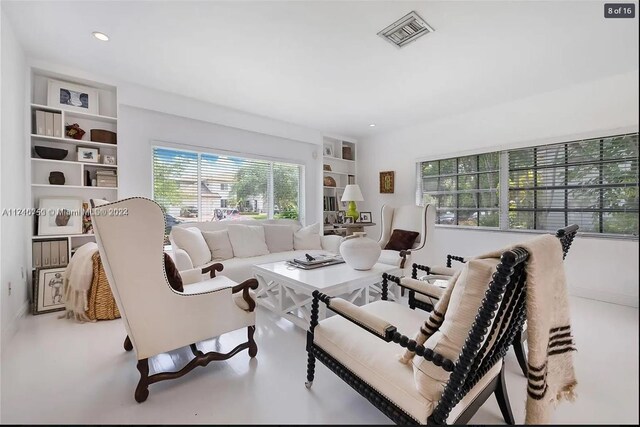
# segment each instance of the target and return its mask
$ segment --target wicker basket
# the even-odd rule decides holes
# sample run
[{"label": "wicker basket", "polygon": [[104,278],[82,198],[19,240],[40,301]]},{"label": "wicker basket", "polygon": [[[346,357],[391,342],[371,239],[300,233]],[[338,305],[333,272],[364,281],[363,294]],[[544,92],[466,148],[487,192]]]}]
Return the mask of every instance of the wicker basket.
[{"label": "wicker basket", "polygon": [[120,317],[120,313],[117,306],[114,298],[112,294],[108,280],[102,264],[99,252],[97,252],[92,256],[93,266],[93,278],[89,294],[89,307],[86,313],[90,320],[112,320]]}]

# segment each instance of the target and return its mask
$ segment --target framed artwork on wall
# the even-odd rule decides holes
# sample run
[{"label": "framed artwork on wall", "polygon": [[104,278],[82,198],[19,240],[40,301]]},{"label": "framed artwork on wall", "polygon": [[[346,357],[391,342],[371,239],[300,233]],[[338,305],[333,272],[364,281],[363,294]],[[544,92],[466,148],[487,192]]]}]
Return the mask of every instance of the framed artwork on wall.
[{"label": "framed artwork on wall", "polygon": [[380,173],[379,183],[380,193],[387,194],[394,193],[394,183],[395,171],[384,171]]},{"label": "framed artwork on wall", "polygon": [[94,88],[51,79],[48,80],[47,104],[51,107],[74,111],[91,114],[99,114],[98,107],[98,90]]}]

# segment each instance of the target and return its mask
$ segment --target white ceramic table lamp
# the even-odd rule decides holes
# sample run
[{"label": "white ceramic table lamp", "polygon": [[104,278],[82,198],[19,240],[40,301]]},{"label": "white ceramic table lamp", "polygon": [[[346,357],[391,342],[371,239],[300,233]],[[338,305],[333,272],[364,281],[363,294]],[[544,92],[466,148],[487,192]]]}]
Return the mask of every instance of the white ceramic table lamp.
[{"label": "white ceramic table lamp", "polygon": [[354,223],[359,219],[359,213],[357,210],[355,202],[364,200],[360,189],[357,184],[351,184],[346,186],[344,192],[342,196],[341,201],[345,202],[349,202],[348,208],[345,215],[352,218]]}]

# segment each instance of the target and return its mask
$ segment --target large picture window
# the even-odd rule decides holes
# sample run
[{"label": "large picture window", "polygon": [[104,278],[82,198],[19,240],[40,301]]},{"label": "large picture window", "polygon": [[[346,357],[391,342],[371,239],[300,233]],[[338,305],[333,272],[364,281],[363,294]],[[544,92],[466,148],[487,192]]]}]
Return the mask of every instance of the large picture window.
[{"label": "large picture window", "polygon": [[578,224],[582,232],[614,235],[637,236],[639,211],[638,186],[638,133],[625,135],[576,141],[424,162],[419,162],[418,203],[433,203],[436,207],[438,224],[491,227],[507,230],[519,229],[552,231],[573,223]]},{"label": "large picture window", "polygon": [[220,154],[214,154],[159,147],[153,147],[153,182],[154,200],[159,203],[166,215],[168,232],[172,226],[178,223],[192,221],[213,221],[245,219],[288,218],[299,219],[302,193],[300,186],[303,166],[275,161],[259,160]]}]

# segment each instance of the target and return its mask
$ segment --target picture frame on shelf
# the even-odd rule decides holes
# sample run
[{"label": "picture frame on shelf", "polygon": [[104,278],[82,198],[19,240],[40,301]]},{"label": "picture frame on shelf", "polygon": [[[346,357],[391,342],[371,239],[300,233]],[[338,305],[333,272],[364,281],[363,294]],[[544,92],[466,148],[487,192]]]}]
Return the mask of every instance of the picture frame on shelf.
[{"label": "picture frame on shelf", "polygon": [[333,144],[329,143],[324,143],[323,146],[323,155],[329,157],[333,157],[334,155],[334,153]]},{"label": "picture frame on shelf", "polygon": [[343,146],[342,149],[342,159],[347,160],[354,160],[353,158],[353,154],[352,147],[348,146]]},{"label": "picture frame on shelf", "polygon": [[379,175],[379,192],[382,194],[390,194],[394,193],[394,189],[395,173],[394,171],[382,171]]},{"label": "picture frame on shelf", "polygon": [[37,315],[57,311],[65,310],[64,293],[64,272],[67,267],[57,267],[55,268],[36,268],[34,271],[32,301],[32,314]]},{"label": "picture frame on shelf", "polygon": [[345,216],[344,220],[344,224],[353,224],[354,222],[352,217],[349,217]]},{"label": "picture frame on shelf", "polygon": [[359,217],[359,222],[362,223],[371,223],[372,221],[372,217],[371,212],[360,212]]},{"label": "picture frame on shelf", "polygon": [[342,224],[345,222],[346,212],[343,210],[341,210],[337,212],[336,221],[336,223],[341,224]]},{"label": "picture frame on shelf", "polygon": [[323,164],[323,171],[332,171],[331,166],[332,165],[327,164]]},{"label": "picture frame on shelf", "polygon": [[47,104],[50,107],[58,108],[66,110],[97,115],[99,114],[98,103],[98,99],[99,93],[97,89],[91,87],[52,79],[48,79]]},{"label": "picture frame on shelf", "polygon": [[82,198],[66,197],[42,197],[38,203],[38,236],[55,235],[82,234],[83,229]]},{"label": "picture frame on shelf", "polygon": [[112,155],[103,155],[103,164],[108,165],[116,165],[116,156]]},{"label": "picture frame on shelf", "polygon": [[336,213],[330,212],[327,216],[327,220],[328,224],[332,225],[336,223],[337,220]]},{"label": "picture frame on shelf", "polygon": [[81,162],[92,163],[99,163],[99,148],[81,147],[80,145],[77,149],[77,161]]}]

